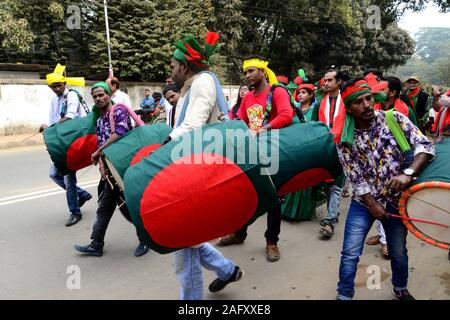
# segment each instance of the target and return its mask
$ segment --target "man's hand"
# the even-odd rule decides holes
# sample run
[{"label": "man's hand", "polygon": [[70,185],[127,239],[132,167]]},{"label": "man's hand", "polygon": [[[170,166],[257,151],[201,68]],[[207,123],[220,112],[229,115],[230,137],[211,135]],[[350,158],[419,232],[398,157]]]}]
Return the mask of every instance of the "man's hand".
[{"label": "man's hand", "polygon": [[91,160],[94,165],[97,165],[100,157],[100,150],[98,150],[94,152],[91,156]]},{"label": "man's hand", "polygon": [[42,124],[39,129],[39,133],[41,133],[47,128],[49,127],[45,124]]},{"label": "man's hand", "polygon": [[396,176],[389,180],[386,185],[386,189],[390,191],[392,192],[390,193],[396,193],[405,189],[409,184],[412,180],[412,176],[411,176],[403,174],[402,175]]},{"label": "man's hand", "polygon": [[371,214],[375,219],[380,220],[387,219],[389,218],[389,214],[386,211],[384,207],[377,202],[373,202],[369,205],[369,209]]},{"label": "man's hand", "polygon": [[255,131],[257,136],[258,135],[259,135],[268,131],[272,129],[271,125],[270,124],[266,126],[258,129]]}]

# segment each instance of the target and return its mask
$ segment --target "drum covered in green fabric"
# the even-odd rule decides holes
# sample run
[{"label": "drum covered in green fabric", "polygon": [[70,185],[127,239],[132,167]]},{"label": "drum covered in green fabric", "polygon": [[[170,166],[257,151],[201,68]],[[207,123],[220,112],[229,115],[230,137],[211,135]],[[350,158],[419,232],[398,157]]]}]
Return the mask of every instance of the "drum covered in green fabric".
[{"label": "drum covered in green fabric", "polygon": [[44,140],[50,156],[60,174],[65,175],[73,171],[79,170],[92,164],[91,159],[91,155],[97,150],[96,123],[100,113],[96,107],[86,117],[79,117],[65,121],[61,123],[57,123],[49,127],[44,130]]},{"label": "drum covered in green fabric", "polygon": [[[412,218],[428,220],[445,225],[450,225],[450,166],[450,139],[445,139],[435,145],[435,157],[419,175],[417,179],[413,181],[412,186],[403,192],[399,204],[399,210],[401,215]],[[403,220],[403,222],[411,233],[423,241],[446,250],[450,250],[450,228],[446,228],[431,224],[421,223],[413,221]]]},{"label": "drum covered in green fabric", "polygon": [[181,248],[193,246],[231,233],[251,223],[268,210],[280,203],[270,178],[260,164],[258,153],[251,149],[257,143],[245,124],[239,120],[209,125],[185,134],[160,148],[126,171],[124,180],[126,201],[138,233],[144,238],[152,249],[160,253],[168,253]]},{"label": "drum covered in green fabric", "polygon": [[260,145],[266,145],[263,149],[267,150],[268,157],[262,159],[263,163],[269,167],[269,171],[273,182],[280,196],[306,189],[316,185],[321,182],[335,179],[342,175],[342,168],[339,162],[336,146],[329,129],[326,125],[320,122],[310,122],[308,123],[297,123],[285,128],[277,130],[272,130],[260,135],[258,138]]},{"label": "drum covered in green fabric", "polygon": [[124,190],[123,178],[127,169],[136,164],[143,158],[147,157],[152,152],[159,148],[172,131],[171,127],[165,124],[158,124],[154,125],[148,125],[135,128],[124,135],[118,140],[113,143],[103,150],[103,155],[107,166],[115,181],[121,190]]}]

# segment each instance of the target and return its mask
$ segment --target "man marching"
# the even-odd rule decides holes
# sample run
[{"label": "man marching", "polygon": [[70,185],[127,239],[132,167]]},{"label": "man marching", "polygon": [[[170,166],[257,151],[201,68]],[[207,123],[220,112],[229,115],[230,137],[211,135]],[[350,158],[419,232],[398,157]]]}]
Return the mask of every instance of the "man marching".
[{"label": "man marching", "polygon": [[[64,77],[65,66],[58,64],[53,73],[46,75],[48,85],[56,95],[52,100],[51,105],[48,124],[42,124],[39,129],[39,132],[43,132],[48,126],[66,121],[78,117],[84,116],[85,112],[79,99],[78,94],[74,91],[69,91],[66,85],[84,86],[84,78],[68,78]],[[57,185],[66,190],[66,197],[69,210],[71,214],[65,225],[68,227],[77,223],[82,219],[81,208],[84,204],[92,198],[91,194],[85,190],[77,186],[76,172],[72,172],[64,176],[60,174],[53,162],[50,166],[49,176]]]},{"label": "man marching", "polygon": [[[393,293],[396,298],[402,300],[414,300],[407,288],[408,272],[408,258],[406,244],[407,229],[400,219],[392,218],[389,214],[397,214],[401,193],[418,173],[425,168],[434,155],[434,146],[407,117],[397,112],[383,113],[374,110],[374,97],[367,81],[359,79],[345,83],[342,89],[342,97],[346,109],[339,114],[331,131],[335,136],[339,159],[346,175],[353,187],[353,197],[345,224],[344,237],[339,273],[338,293],[337,300],[351,300],[355,294],[354,283],[358,262],[364,248],[364,240],[376,219],[382,222],[385,231],[391,261]],[[404,135],[411,148],[411,153],[403,153],[397,141],[398,135]],[[402,130],[394,135],[387,119],[393,119]]]}]

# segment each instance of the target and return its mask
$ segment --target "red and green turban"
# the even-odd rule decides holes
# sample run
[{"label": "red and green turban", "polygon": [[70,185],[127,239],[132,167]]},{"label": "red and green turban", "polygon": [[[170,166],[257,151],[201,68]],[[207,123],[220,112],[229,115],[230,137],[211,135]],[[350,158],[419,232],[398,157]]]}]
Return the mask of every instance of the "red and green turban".
[{"label": "red and green turban", "polygon": [[205,46],[203,47],[199,44],[197,40],[192,36],[185,36],[180,40],[175,43],[176,50],[173,55],[173,59],[182,62],[187,62],[191,66],[197,69],[207,69],[209,66],[209,59],[214,53],[218,46],[219,34],[215,32],[207,32],[205,40]]},{"label": "red and green turban", "polygon": [[[353,145],[354,137],[355,121],[353,116],[347,113],[345,109],[342,109],[338,115],[332,128],[331,133],[335,135],[334,142],[337,143],[341,143],[345,142]],[[362,94],[373,93],[369,84],[366,80],[359,80],[354,83],[346,88],[341,94],[345,106],[350,106],[352,102],[359,98]]]}]

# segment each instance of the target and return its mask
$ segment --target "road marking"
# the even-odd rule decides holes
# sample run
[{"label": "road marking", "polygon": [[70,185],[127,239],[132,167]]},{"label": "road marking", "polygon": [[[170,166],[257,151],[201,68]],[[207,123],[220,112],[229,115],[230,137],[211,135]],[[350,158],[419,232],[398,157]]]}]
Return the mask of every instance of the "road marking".
[{"label": "road marking", "polygon": [[[50,188],[52,189],[47,189],[39,191],[9,197],[0,199],[0,206],[22,202],[37,199],[55,195],[65,193],[65,190],[58,188]],[[98,180],[92,180],[79,185],[79,186],[83,188],[87,188],[94,187],[98,185]]]}]

